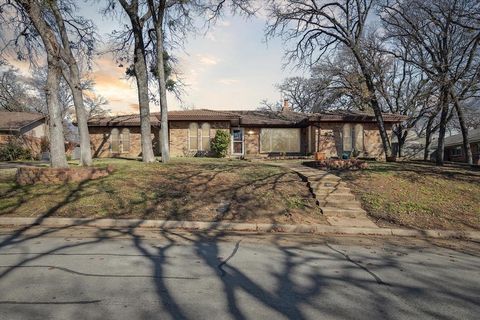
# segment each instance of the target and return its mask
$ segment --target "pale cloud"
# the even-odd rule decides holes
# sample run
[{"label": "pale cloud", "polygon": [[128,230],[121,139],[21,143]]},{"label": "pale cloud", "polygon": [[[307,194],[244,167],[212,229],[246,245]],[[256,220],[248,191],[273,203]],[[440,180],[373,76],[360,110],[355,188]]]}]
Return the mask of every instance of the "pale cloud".
[{"label": "pale cloud", "polygon": [[213,32],[210,32],[210,31],[206,33],[205,36],[206,39],[213,42],[217,42],[217,39]]},{"label": "pale cloud", "polygon": [[239,82],[238,79],[223,78],[218,80],[218,83],[225,85],[230,85],[237,84]]},{"label": "pale cloud", "polygon": [[209,55],[197,54],[198,62],[199,60],[200,64],[207,65],[215,65],[218,63],[218,59],[214,57]]},{"label": "pale cloud", "polygon": [[228,20],[221,20],[218,22],[218,26],[225,27],[229,27],[231,24],[232,23]]}]

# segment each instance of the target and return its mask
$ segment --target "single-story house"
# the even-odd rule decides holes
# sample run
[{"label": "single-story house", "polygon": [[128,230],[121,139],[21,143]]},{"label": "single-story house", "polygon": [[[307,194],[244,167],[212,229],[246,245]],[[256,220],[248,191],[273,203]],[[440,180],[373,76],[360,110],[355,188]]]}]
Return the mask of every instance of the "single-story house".
[{"label": "single-story house", "polygon": [[42,150],[42,141],[45,141],[48,132],[46,122],[45,116],[39,113],[23,112],[16,112],[0,111],[0,144],[3,144],[13,139],[15,139],[20,142],[23,146],[31,151],[33,156],[38,156]]},{"label": "single-story house", "polygon": [[[453,135],[445,138],[444,158],[446,161],[459,162],[466,162],[466,155],[463,149],[463,137],[461,133],[459,134]],[[469,131],[469,140],[473,158],[473,163],[479,165],[480,165],[480,128]]]},{"label": "single-story house", "polygon": [[[170,152],[172,156],[185,156],[206,155],[210,154],[210,144],[217,130],[224,130],[229,132],[231,136],[229,155],[235,157],[266,157],[274,155],[307,155],[318,151],[325,153],[326,157],[341,157],[344,151],[353,151],[359,156],[371,158],[381,158],[384,153],[375,117],[369,114],[350,112],[321,113],[307,114],[290,111],[286,105],[282,110],[277,112],[267,111],[235,111],[231,110],[221,111],[204,109],[177,111],[168,111]],[[141,154],[140,121],[139,114],[90,118],[88,123],[94,157],[137,157]],[[160,113],[151,113],[152,137],[155,155],[160,155]],[[385,113],[384,118],[387,129],[390,134],[393,125],[404,120],[403,116]]]}]

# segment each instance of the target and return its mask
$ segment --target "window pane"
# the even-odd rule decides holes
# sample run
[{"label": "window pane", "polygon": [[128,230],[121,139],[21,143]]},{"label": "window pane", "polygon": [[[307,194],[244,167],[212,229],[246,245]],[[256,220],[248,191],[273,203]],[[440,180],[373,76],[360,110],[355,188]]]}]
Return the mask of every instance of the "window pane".
[{"label": "window pane", "polygon": [[115,153],[119,152],[120,141],[119,140],[119,131],[117,128],[113,128],[111,132],[111,151]]},{"label": "window pane", "polygon": [[355,127],[355,132],[354,145],[356,150],[359,151],[363,151],[364,149],[364,134],[363,125],[361,124],[356,124]]},{"label": "window pane", "polygon": [[350,124],[346,123],[348,124],[344,124],[343,129],[343,150],[346,151],[351,151],[352,147],[351,131],[351,127]]},{"label": "window pane", "polygon": [[260,145],[261,152],[289,152],[296,153],[300,152],[300,129],[296,128],[288,129],[280,129],[267,128],[261,129],[260,136]]},{"label": "window pane", "polygon": [[122,130],[122,151],[125,152],[129,152],[130,150],[130,133],[129,129],[126,128]]},{"label": "window pane", "polygon": [[209,151],[210,149],[210,124],[208,123],[203,123],[202,126],[202,150],[205,151]]},{"label": "window pane", "polygon": [[242,154],[242,142],[234,142],[233,145],[233,153],[238,154]]},{"label": "window pane", "polygon": [[192,150],[198,150],[198,124],[196,123],[190,123],[189,128],[189,149]]}]

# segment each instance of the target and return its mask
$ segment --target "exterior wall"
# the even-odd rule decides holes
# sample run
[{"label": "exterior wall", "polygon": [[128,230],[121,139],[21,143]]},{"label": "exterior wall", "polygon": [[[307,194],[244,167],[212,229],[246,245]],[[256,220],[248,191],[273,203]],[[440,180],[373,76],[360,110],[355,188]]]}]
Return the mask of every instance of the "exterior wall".
[{"label": "exterior wall", "polygon": [[[318,151],[325,152],[327,158],[334,157],[341,157],[343,151],[343,134],[344,122],[327,122],[301,129],[301,154]],[[141,136],[139,127],[130,127],[130,149],[129,153],[112,154],[110,136],[112,127],[89,127],[94,157],[110,157],[114,156],[135,157],[141,156]],[[189,150],[189,126],[192,121],[171,121],[169,133],[170,150],[171,156],[194,156],[200,154],[208,156],[209,152],[195,151]],[[356,138],[355,145],[362,145],[359,157],[380,158],[384,155],[382,143],[376,123],[363,123],[363,139]],[[267,157],[269,153],[260,153],[260,127],[244,127],[244,148],[246,157]],[[210,122],[210,140],[215,136],[217,130],[225,130],[230,132],[230,122],[225,121]],[[152,138],[155,155],[160,155],[159,128],[155,127],[152,130]],[[391,124],[386,124],[390,137],[391,135]],[[206,121],[196,121],[201,132],[201,125]],[[351,123],[352,127],[359,123]],[[117,127],[120,131],[125,127]],[[230,146],[228,154],[232,152]]]},{"label": "exterior wall", "polygon": [[250,156],[258,156],[260,153],[260,128],[245,128],[245,147],[244,145],[245,150],[245,154],[247,157]]},{"label": "exterior wall", "polygon": [[[445,160],[455,162],[467,162],[465,154],[463,150],[463,145],[459,144],[460,145],[445,147],[444,151],[445,155]],[[476,142],[470,144],[473,160],[473,164],[480,165],[480,142]],[[457,148],[461,148],[461,154],[459,155],[455,155],[453,154],[453,150]]]},{"label": "exterior wall", "polygon": [[[314,126],[311,127],[311,134],[312,136],[310,140],[312,150],[317,150],[320,152],[324,152],[327,158],[334,157],[341,157],[343,151],[343,128],[346,123],[342,122],[329,122],[327,123],[320,123],[318,128]],[[355,146],[362,145],[359,156],[371,158],[380,158],[384,156],[384,152],[379,130],[376,123],[362,123],[363,127],[363,143],[361,138],[355,138]],[[388,133],[391,137],[391,125],[386,123]],[[353,127],[358,123],[351,123],[350,125]]]},{"label": "exterior wall", "polygon": [[47,132],[47,128],[44,120],[42,119],[31,124],[21,129],[20,133],[0,133],[0,144],[4,144],[11,140],[16,140],[25,148],[29,150],[34,158],[39,158],[42,151],[42,140],[46,138]]},{"label": "exterior wall", "polygon": [[189,150],[189,127],[190,123],[195,122],[199,125],[199,131],[198,135],[200,138],[201,125],[206,122],[210,123],[210,139],[214,138],[217,130],[224,130],[230,132],[230,122],[225,121],[221,122],[196,121],[173,121],[169,123],[169,130],[170,152],[172,156],[195,156],[198,152],[193,151]]},{"label": "exterior wall", "polygon": [[[91,145],[93,153],[93,157],[136,157],[141,156],[141,140],[140,127],[116,127],[121,133],[123,128],[128,128],[130,131],[130,151],[128,152],[115,153],[115,154],[111,152],[111,130],[115,127],[90,127],[89,130],[91,142]],[[158,128],[152,128],[152,141],[155,141],[155,131],[158,131]]]}]

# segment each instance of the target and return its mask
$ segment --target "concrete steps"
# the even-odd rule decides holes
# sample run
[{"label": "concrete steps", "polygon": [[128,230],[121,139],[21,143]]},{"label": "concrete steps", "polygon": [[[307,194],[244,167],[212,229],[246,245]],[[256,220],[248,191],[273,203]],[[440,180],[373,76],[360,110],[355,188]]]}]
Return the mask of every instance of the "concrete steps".
[{"label": "concrete steps", "polygon": [[348,185],[339,177],[329,172],[318,169],[306,167],[299,164],[281,164],[296,172],[307,182],[307,186],[317,200],[318,204],[329,224],[334,226],[351,227],[361,227],[378,228],[372,221],[368,219],[366,211],[362,209],[361,204],[355,197]]}]

